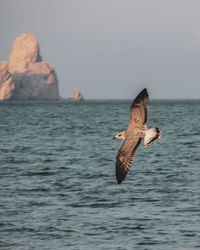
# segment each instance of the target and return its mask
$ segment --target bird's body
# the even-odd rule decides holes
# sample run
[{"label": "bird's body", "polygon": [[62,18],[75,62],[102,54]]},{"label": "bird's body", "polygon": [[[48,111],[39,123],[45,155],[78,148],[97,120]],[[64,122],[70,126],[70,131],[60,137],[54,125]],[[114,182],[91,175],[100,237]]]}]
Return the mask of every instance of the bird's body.
[{"label": "bird's body", "polygon": [[135,99],[131,105],[130,114],[130,121],[128,129],[116,135],[113,139],[117,138],[120,139],[124,139],[124,142],[121,147],[117,155],[116,160],[116,178],[119,185],[125,178],[130,168],[137,149],[143,138],[144,142],[144,148],[150,145],[159,139],[161,135],[161,128],[157,126],[157,127],[149,129],[147,128],[148,110],[148,106],[149,98],[147,90],[143,89]]}]

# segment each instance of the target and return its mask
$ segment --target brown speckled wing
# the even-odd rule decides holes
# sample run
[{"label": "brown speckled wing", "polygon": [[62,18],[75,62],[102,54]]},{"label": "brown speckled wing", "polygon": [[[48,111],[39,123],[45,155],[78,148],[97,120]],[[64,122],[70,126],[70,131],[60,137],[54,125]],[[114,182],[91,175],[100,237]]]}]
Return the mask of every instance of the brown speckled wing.
[{"label": "brown speckled wing", "polygon": [[130,122],[129,127],[132,127],[139,126],[143,125],[147,123],[148,113],[148,108],[149,96],[146,88],[142,90],[134,100],[131,106],[130,111]]},{"label": "brown speckled wing", "polygon": [[121,183],[125,178],[132,164],[134,156],[135,156],[136,152],[137,149],[141,142],[141,138],[137,137],[130,137],[130,136],[126,138],[119,151],[116,158],[116,177],[118,184],[122,184]]}]

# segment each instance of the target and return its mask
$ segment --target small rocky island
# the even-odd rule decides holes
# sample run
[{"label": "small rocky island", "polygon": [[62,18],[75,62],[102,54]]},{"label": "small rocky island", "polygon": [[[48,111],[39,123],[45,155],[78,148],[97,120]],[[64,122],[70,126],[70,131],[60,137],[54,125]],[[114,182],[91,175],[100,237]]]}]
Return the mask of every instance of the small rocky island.
[{"label": "small rocky island", "polygon": [[74,93],[71,99],[70,97],[68,100],[78,100],[79,101],[84,99],[84,98],[79,89],[78,88],[77,86],[74,91]]},{"label": "small rocky island", "polygon": [[60,97],[60,100],[63,101],[80,101],[84,100],[84,98],[80,91],[78,87],[76,87],[74,91],[73,96],[69,98],[64,98]]},{"label": "small rocky island", "polygon": [[39,52],[39,46],[37,38],[33,35],[29,33],[24,33],[17,37],[13,45],[10,53],[8,62],[4,61],[0,63],[0,100],[45,100],[59,99],[58,82],[54,65],[50,62],[42,62],[42,58]]}]

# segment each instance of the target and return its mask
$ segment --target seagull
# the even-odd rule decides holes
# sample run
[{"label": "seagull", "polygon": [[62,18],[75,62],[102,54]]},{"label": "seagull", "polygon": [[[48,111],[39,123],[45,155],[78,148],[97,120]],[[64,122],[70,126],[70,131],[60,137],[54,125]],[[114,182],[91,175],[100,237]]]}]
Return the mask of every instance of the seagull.
[{"label": "seagull", "polygon": [[144,147],[147,147],[155,142],[160,139],[161,135],[161,129],[159,126],[149,129],[147,128],[148,110],[149,96],[146,88],[144,88],[137,96],[132,103],[130,110],[130,120],[129,124],[128,129],[124,131],[117,134],[113,139],[125,139],[121,147],[118,152],[116,159],[116,177],[118,184],[121,184],[124,179],[125,179],[128,172],[132,164],[133,159],[140,144],[143,139],[144,143]]}]

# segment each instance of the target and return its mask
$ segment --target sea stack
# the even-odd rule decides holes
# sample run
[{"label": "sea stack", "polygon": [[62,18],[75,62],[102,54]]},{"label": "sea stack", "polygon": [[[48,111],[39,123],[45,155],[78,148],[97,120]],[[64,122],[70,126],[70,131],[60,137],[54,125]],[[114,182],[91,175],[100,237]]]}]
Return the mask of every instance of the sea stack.
[{"label": "sea stack", "polygon": [[0,100],[30,100],[37,99],[35,100],[59,99],[58,82],[54,65],[50,62],[42,62],[42,57],[40,56],[39,47],[38,41],[36,37],[30,33],[24,33],[17,37],[12,47],[9,57],[8,63],[4,61],[0,63]]},{"label": "sea stack", "polygon": [[80,91],[78,87],[76,87],[74,91],[74,93],[71,99],[70,97],[69,100],[79,100],[77,101],[82,100],[84,99],[84,98]]}]

